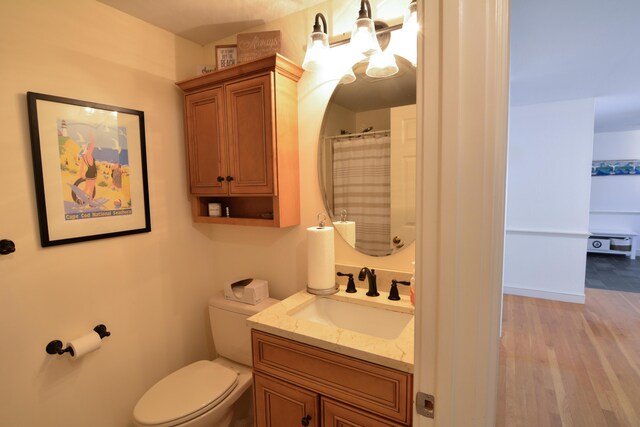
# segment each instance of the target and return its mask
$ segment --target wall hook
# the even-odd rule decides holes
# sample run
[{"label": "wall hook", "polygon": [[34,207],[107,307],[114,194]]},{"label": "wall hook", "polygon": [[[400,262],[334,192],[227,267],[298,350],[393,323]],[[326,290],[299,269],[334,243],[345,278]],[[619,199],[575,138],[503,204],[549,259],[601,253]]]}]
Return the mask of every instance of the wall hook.
[{"label": "wall hook", "polygon": [[5,239],[1,239],[3,240],[0,240],[0,255],[8,255],[14,252],[15,252],[15,244],[13,241]]}]

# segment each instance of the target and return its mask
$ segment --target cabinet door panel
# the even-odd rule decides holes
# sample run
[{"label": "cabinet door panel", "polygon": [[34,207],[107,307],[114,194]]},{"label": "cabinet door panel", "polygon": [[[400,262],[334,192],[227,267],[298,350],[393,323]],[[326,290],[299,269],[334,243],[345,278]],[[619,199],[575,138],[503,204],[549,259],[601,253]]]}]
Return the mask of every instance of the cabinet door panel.
[{"label": "cabinet door panel", "polygon": [[228,130],[229,174],[233,179],[230,183],[229,194],[274,194],[274,170],[273,166],[274,156],[272,114],[272,78],[270,74],[230,84],[225,87],[228,112]]},{"label": "cabinet door panel", "polygon": [[189,159],[190,190],[194,194],[225,194],[227,190],[227,183],[217,179],[227,175],[225,144],[224,98],[222,88],[218,87],[210,90],[193,94],[186,97],[187,148]]},{"label": "cabinet door panel", "polygon": [[321,411],[322,427],[403,427],[402,425],[392,422],[357,409],[329,399],[321,398]]},{"label": "cabinet door panel", "polygon": [[319,427],[317,411],[318,403],[318,395],[287,383],[254,373],[254,391],[255,395],[256,427],[297,427],[302,425],[302,418],[309,417],[307,426]]}]

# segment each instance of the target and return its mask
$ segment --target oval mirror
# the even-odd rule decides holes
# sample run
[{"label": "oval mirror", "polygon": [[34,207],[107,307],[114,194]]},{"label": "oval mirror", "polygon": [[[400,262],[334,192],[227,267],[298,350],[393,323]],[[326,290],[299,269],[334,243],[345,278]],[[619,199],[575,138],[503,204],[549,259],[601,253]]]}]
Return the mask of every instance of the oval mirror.
[{"label": "oval mirror", "polygon": [[348,244],[364,254],[375,256],[390,255],[406,247],[415,240],[416,122],[416,71],[414,66],[405,58],[395,55],[399,71],[391,77],[373,78],[366,75],[367,62],[358,63],[352,68],[356,79],[350,83],[339,83],[335,89],[325,111],[319,142],[319,178],[321,191],[325,206],[336,230]]}]

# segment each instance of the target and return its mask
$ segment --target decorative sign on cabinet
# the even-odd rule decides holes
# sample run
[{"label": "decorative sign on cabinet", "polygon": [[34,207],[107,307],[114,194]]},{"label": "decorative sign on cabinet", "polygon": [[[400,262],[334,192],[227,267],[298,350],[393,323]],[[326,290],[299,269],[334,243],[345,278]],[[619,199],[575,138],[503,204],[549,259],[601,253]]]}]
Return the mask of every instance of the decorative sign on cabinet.
[{"label": "decorative sign on cabinet", "polygon": [[247,33],[242,33],[237,35],[238,63],[244,63],[279,52],[281,45],[281,33],[278,29],[274,31],[270,31]]},{"label": "decorative sign on cabinet", "polygon": [[[297,111],[297,83],[304,70],[278,53],[261,59],[233,66],[202,76],[176,83],[184,91],[186,152],[193,217],[195,222],[281,227],[299,224],[299,177]],[[227,214],[220,217],[208,217],[208,203],[220,203]]]}]

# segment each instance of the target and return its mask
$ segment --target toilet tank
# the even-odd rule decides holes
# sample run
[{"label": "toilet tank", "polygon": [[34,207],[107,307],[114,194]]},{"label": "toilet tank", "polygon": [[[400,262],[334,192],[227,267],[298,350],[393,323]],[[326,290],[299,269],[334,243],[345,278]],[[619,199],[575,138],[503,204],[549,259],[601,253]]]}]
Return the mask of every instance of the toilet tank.
[{"label": "toilet tank", "polygon": [[229,300],[225,299],[223,291],[209,299],[209,314],[212,333],[215,346],[218,355],[247,366],[252,366],[251,343],[250,327],[247,324],[247,319],[253,315],[280,301],[269,298],[256,305],[252,305]]}]

